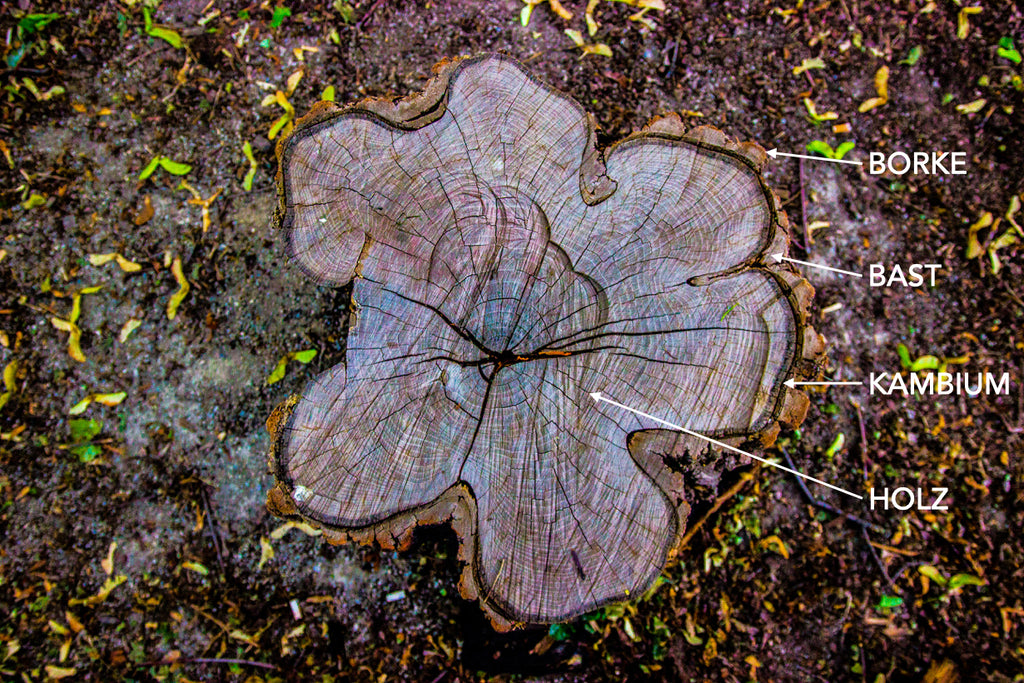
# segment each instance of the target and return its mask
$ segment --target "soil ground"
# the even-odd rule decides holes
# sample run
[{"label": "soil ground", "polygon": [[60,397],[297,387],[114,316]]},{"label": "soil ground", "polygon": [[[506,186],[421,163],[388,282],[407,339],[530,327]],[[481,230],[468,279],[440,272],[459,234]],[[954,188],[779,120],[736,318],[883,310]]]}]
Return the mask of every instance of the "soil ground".
[{"label": "soil ground", "polygon": [[[597,2],[597,32],[589,38],[582,2],[564,1],[570,20],[539,4],[523,27],[518,2],[170,2],[21,2],[2,10],[4,90],[0,98],[0,366],[7,367],[0,430],[0,673],[4,680],[468,681],[491,680],[939,681],[1024,679],[1024,502],[1021,459],[1024,424],[1024,263],[1012,209],[1022,189],[1022,18],[1010,3],[866,2],[862,0],[679,2],[643,14],[621,2]],[[805,272],[818,290],[813,324],[830,340],[830,377],[855,380],[912,363],[1010,375],[1009,394],[973,398],[878,396],[857,388],[814,393],[809,418],[766,455],[852,490],[948,487],[948,511],[883,512],[817,487],[810,492],[832,507],[812,505],[791,475],[747,466],[723,484],[721,502],[653,593],[634,604],[605,608],[574,623],[496,635],[473,604],[459,600],[455,538],[446,529],[424,529],[408,553],[329,545],[265,513],[267,438],[262,424],[274,405],[343,357],[346,292],[310,283],[291,262],[271,220],[275,202],[272,126],[292,108],[301,115],[331,87],[338,102],[418,91],[439,59],[482,51],[506,51],[594,112],[605,145],[670,110],[768,148],[805,154],[808,142],[855,143],[847,159],[896,150],[966,152],[968,174],[959,176],[872,176],[862,167],[783,159],[768,163],[767,176],[792,219],[793,256],[863,273],[871,262],[943,264],[936,287],[879,289],[819,270]],[[319,352],[308,365],[292,360],[280,382],[266,382],[282,356],[311,348]],[[582,56],[565,28],[612,52]],[[111,252],[140,266],[130,272],[94,257]],[[183,278],[190,287],[171,320],[167,309]],[[72,357],[69,330],[80,330],[81,359]],[[71,408],[95,393],[101,395],[76,416]],[[171,161],[140,180],[151,159]],[[999,223],[969,230],[987,212]],[[888,67],[887,93],[878,93],[881,68]],[[885,103],[862,112],[863,102],[882,95]]]}]

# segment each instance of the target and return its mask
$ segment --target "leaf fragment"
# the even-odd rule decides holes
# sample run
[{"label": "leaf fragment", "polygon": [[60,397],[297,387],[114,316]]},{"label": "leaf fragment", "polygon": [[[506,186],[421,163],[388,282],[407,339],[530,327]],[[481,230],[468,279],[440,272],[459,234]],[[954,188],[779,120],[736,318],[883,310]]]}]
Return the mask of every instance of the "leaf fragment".
[{"label": "leaf fragment", "polygon": [[153,174],[158,167],[173,175],[180,176],[185,175],[193,169],[191,165],[184,163],[175,161],[165,156],[156,156],[147,165],[139,175],[139,180],[146,180]]},{"label": "leaf fragment", "polygon": [[144,28],[147,35],[163,40],[178,50],[183,47],[183,43],[180,34],[173,30],[165,27],[154,25],[149,7],[143,7],[144,19]]},{"label": "leaf fragment", "polygon": [[961,40],[966,39],[970,30],[970,25],[969,16],[978,14],[982,11],[982,7],[978,6],[972,6],[968,7],[964,7],[959,11],[957,22],[957,37]]},{"label": "leaf fragment", "polygon": [[[257,163],[254,157],[251,145],[247,140],[243,145],[243,153],[249,162],[250,166],[243,180],[243,189],[248,192],[252,190],[253,181],[257,170]],[[333,102],[333,86],[327,86],[332,90],[331,95]],[[327,99],[325,97],[321,99]]]},{"label": "leaf fragment", "polygon": [[127,580],[127,576],[123,575],[118,576],[106,579],[102,587],[97,594],[83,599],[73,598],[68,601],[69,606],[82,605],[93,607],[105,601],[113,590],[122,584]]},{"label": "leaf fragment", "polygon": [[957,112],[964,114],[970,114],[975,113],[984,108],[987,103],[986,98],[980,98],[971,102],[958,105],[955,108]]},{"label": "leaf fragment", "polygon": [[168,302],[167,309],[167,316],[169,320],[175,320],[179,306],[189,293],[190,285],[188,281],[185,277],[182,270],[182,263],[180,257],[175,257],[172,263],[171,270],[174,277],[180,288],[173,294]]},{"label": "leaf fragment", "polygon": [[885,105],[888,101],[888,90],[889,66],[883,66],[876,72],[875,79],[875,85],[877,97],[871,98],[863,102],[858,108],[859,113],[864,113],[880,106]]},{"label": "leaf fragment", "polygon": [[118,337],[119,342],[124,343],[134,331],[136,329],[141,325],[141,321],[131,317],[122,327]]},{"label": "leaf fragment", "polygon": [[262,569],[268,561],[274,558],[274,551],[270,540],[265,536],[261,536],[260,540],[261,552],[261,556],[258,565],[258,569]]},{"label": "leaf fragment", "polygon": [[61,667],[53,665],[46,665],[45,668],[46,674],[49,679],[55,680],[59,680],[76,675],[77,671],[75,668]]},{"label": "leaf fragment", "polygon": [[812,69],[823,69],[827,66],[822,58],[806,58],[802,60],[801,64],[793,68],[792,71],[793,75],[798,75]]}]

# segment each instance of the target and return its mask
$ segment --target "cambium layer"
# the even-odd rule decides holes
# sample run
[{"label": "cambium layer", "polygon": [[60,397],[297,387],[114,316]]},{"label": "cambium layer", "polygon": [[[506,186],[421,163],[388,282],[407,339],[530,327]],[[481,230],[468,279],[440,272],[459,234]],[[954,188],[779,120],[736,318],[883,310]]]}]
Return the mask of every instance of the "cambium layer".
[{"label": "cambium layer", "polygon": [[320,282],[353,284],[346,362],[327,371],[279,407],[269,421],[278,483],[268,498],[271,511],[316,523],[333,543],[354,540],[401,548],[419,524],[450,523],[459,537],[463,595],[478,599],[497,627],[559,621],[646,591],[678,547],[690,511],[684,473],[706,445],[589,399],[598,390],[622,403],[713,437],[773,441],[781,423],[798,424],[806,409],[806,396],[782,386],[787,377],[812,375],[823,344],[804,319],[812,288],[786,269],[768,264],[766,255],[786,249],[786,219],[758,173],[765,153],[753,144],[734,144],[713,128],[699,128],[685,135],[678,117],[665,117],[603,151],[596,148],[594,120],[573,100],[538,82],[511,58],[484,56],[444,64],[423,94],[396,103],[374,100],[343,108],[321,102],[279,146],[280,223],[300,264]]}]

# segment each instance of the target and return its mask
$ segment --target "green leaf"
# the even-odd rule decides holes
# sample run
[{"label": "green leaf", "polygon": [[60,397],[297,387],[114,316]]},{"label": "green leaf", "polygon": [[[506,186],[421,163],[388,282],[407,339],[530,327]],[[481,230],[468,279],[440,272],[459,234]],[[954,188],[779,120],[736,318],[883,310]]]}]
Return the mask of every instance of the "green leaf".
[{"label": "green leaf", "polygon": [[87,463],[92,461],[101,454],[102,451],[100,447],[94,444],[86,444],[82,445],[76,446],[70,450],[74,454],[79,458],[80,462]]},{"label": "green leaf", "polygon": [[292,357],[300,363],[307,364],[314,359],[317,354],[317,349],[310,349],[292,353]]},{"label": "green leaf", "polygon": [[855,147],[855,143],[851,141],[847,141],[842,143],[837,147],[835,148],[834,155],[834,159],[843,159],[846,154]]},{"label": "green leaf", "polygon": [[806,149],[810,152],[819,154],[828,158],[835,158],[835,152],[829,144],[820,140],[814,140],[806,145]]},{"label": "green leaf", "polygon": [[932,355],[926,355],[918,358],[911,364],[909,369],[913,372],[917,372],[923,370],[937,370],[940,368],[941,362],[938,358]]},{"label": "green leaf", "polygon": [[18,22],[18,27],[26,33],[30,34],[35,32],[44,27],[62,16],[56,13],[39,14],[27,14]]},{"label": "green leaf", "polygon": [[179,49],[183,47],[183,43],[180,35],[175,31],[171,29],[160,27],[151,27],[147,32],[150,36],[164,40],[173,47]]},{"label": "green leaf", "polygon": [[320,99],[324,101],[335,102],[335,90],[334,86],[328,85],[323,91]]},{"label": "green leaf", "polygon": [[896,596],[883,595],[880,600],[878,607],[880,609],[889,609],[901,606],[903,605],[903,598]]},{"label": "green leaf", "polygon": [[550,625],[548,635],[553,639],[557,641],[564,641],[571,637],[572,632],[571,627],[565,624],[556,623]]},{"label": "green leaf", "polygon": [[243,187],[247,192],[252,190],[252,187],[255,174],[257,170],[257,163],[254,157],[251,145],[248,141],[245,141],[243,145],[243,152],[250,164],[250,166],[243,180]]},{"label": "green leaf", "polygon": [[834,439],[832,443],[826,451],[825,456],[830,460],[834,458],[843,448],[845,444],[845,435],[841,431]]},{"label": "green leaf", "polygon": [[180,176],[186,175],[193,168],[189,165],[184,163],[176,162],[167,157],[161,156],[158,162],[162,168],[173,175]]},{"label": "green leaf", "polygon": [[997,52],[998,56],[1009,60],[1019,65],[1023,59],[1019,51],[1015,49],[1013,39],[1009,37],[1004,37],[999,40]]},{"label": "green leaf", "polygon": [[909,369],[912,364],[907,346],[900,342],[897,347],[897,353],[903,369]]},{"label": "green leaf", "polygon": [[170,29],[154,26],[152,21],[151,10],[147,7],[143,7],[144,21],[144,28],[147,35],[164,40],[176,48],[180,49],[183,45],[180,35],[175,31]]},{"label": "green leaf", "polygon": [[342,20],[345,24],[350,24],[353,20],[355,16],[355,11],[351,4],[343,0],[336,0],[333,4],[334,9],[339,13]]},{"label": "green leaf", "polygon": [[102,429],[102,421],[91,419],[71,419],[69,423],[72,441],[76,443],[81,443],[90,440],[100,433]]},{"label": "green leaf", "polygon": [[270,385],[274,384],[281,380],[285,376],[288,358],[286,355],[284,358],[280,359],[276,366],[267,379],[267,384]]},{"label": "green leaf", "polygon": [[980,586],[985,585],[985,581],[981,578],[970,574],[960,573],[951,577],[948,584],[948,589],[952,591],[967,585]]},{"label": "green leaf", "polygon": [[900,62],[900,64],[905,64],[909,66],[914,66],[919,60],[923,51],[921,46],[914,46],[908,53],[907,57]]},{"label": "green leaf", "polygon": [[151,176],[159,166],[160,157],[154,157],[139,175],[139,180],[145,180]]},{"label": "green leaf", "polygon": [[289,8],[282,6],[275,7],[270,25],[272,28],[276,28],[280,27],[286,17],[290,17],[292,13]]},{"label": "green leaf", "polygon": [[947,583],[947,580],[936,567],[929,565],[922,565],[918,567],[918,572],[938,584],[944,587]]},{"label": "green leaf", "polygon": [[40,194],[32,193],[22,204],[22,208],[29,209],[36,208],[46,204],[46,198]]}]

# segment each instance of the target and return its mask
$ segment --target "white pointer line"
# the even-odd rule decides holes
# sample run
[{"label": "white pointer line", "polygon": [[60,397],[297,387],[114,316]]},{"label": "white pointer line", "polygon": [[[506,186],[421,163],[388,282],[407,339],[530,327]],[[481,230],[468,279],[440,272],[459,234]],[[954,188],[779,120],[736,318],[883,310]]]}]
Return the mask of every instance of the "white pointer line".
[{"label": "white pointer line", "polygon": [[670,423],[661,419],[627,406],[605,397],[599,392],[593,392],[588,395],[597,402],[605,402],[627,411],[649,419],[673,429],[701,439],[723,448],[751,458],[774,467],[858,499],[863,500],[862,496],[776,463],[770,461],[709,437],[693,431],[681,426]]},{"label": "white pointer line", "polygon": [[789,379],[784,382],[784,385],[790,388],[795,388],[798,386],[859,386],[865,384],[861,381],[796,381],[792,379]]},{"label": "white pointer line", "polygon": [[842,163],[856,165],[862,165],[861,161],[842,159],[836,159],[820,156],[813,156],[780,152],[774,148],[770,150],[767,150],[767,154],[773,159],[775,159],[779,156],[806,159],[818,161],[823,161],[837,163]]},{"label": "white pointer line", "polygon": [[837,273],[849,275],[860,278],[864,276],[860,273],[839,269],[815,263],[794,259],[784,256],[782,251],[771,255],[771,258],[777,263],[784,261],[817,268]]}]

